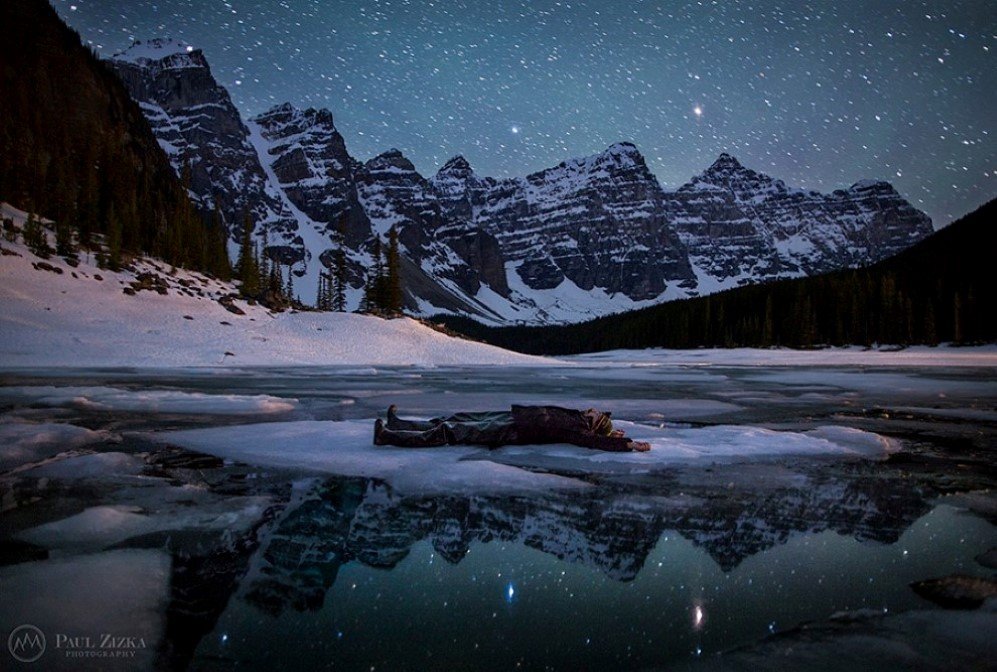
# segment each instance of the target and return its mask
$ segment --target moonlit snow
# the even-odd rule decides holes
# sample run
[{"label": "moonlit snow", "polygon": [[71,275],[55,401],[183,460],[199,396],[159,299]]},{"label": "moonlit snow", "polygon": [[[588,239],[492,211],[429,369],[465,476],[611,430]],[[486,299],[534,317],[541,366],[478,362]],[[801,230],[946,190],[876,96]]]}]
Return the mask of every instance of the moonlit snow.
[{"label": "moonlit snow", "polygon": [[[0,326],[2,367],[122,367],[234,366],[287,365],[505,365],[556,364],[552,360],[519,354],[488,345],[450,337],[409,318],[387,320],[366,315],[328,312],[272,313],[261,306],[234,300],[244,315],[233,314],[218,303],[217,298],[238,293],[235,287],[190,271],[175,270],[144,259],[135,262],[135,271],[113,272],[98,268],[85,254],[76,268],[54,256],[44,262],[56,271],[34,268],[39,261],[23,244],[2,243],[14,252],[0,263]],[[167,296],[146,290],[129,297],[124,291],[141,271],[157,274],[169,284]],[[4,203],[2,213],[23,225],[25,214]]]}]

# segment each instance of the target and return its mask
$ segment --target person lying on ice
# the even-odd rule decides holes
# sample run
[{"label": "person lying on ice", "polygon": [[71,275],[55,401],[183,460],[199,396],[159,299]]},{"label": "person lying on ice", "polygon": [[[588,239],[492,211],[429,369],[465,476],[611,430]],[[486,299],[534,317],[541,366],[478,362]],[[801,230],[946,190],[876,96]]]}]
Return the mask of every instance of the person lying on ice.
[{"label": "person lying on ice", "polygon": [[650,444],[626,438],[622,430],[613,430],[610,413],[589,409],[584,411],[553,406],[512,406],[510,411],[463,412],[427,421],[403,420],[396,415],[396,405],[388,407],[386,424],[379,418],[375,421],[374,444],[407,447],[427,447],[447,445],[481,445],[493,448],[508,445],[566,443],[599,450],[621,452],[650,450]]}]

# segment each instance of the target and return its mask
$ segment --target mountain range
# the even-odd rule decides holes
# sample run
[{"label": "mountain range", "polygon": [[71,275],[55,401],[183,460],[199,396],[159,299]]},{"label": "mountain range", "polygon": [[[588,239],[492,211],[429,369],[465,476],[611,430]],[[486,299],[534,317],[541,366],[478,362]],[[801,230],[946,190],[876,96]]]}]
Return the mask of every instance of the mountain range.
[{"label": "mountain range", "polygon": [[178,173],[189,165],[191,196],[203,211],[218,210],[229,229],[233,254],[245,211],[256,221],[255,236],[271,257],[291,266],[302,300],[313,301],[321,268],[328,267],[338,246],[346,251],[349,308],[359,305],[375,239],[396,228],[402,248],[402,274],[407,311],[417,315],[452,313],[492,324],[539,324],[566,323],[779,278],[798,277],[869,264],[898,253],[933,232],[930,218],[912,206],[887,182],[866,180],[828,194],[798,189],[746,167],[727,153],[676,191],[664,190],[633,143],[616,143],[596,155],[573,159],[524,177],[495,178],[478,175],[462,155],[452,158],[432,177],[423,176],[396,148],[363,162],[351,156],[329,110],[298,109],[287,102],[244,120],[224,87],[218,84],[202,51],[173,40],[137,42],[108,61],[139,105]]}]

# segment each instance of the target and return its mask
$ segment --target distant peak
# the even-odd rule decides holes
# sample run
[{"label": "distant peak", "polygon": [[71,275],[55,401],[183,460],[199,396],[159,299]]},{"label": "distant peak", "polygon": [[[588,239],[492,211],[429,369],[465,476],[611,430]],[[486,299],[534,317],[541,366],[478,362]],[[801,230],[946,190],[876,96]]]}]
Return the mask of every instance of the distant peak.
[{"label": "distant peak", "polygon": [[292,103],[288,102],[284,102],[269,109],[265,114],[292,113],[297,111],[297,109]]},{"label": "distant peak", "polygon": [[634,143],[627,141],[621,141],[623,142],[618,142],[611,145],[605,150],[605,153],[614,154],[639,154],[639,151]]},{"label": "distant peak", "polygon": [[739,170],[745,167],[737,160],[739,159],[728,153],[722,152],[710,167],[709,171],[724,170]]},{"label": "distant peak", "polygon": [[396,148],[392,148],[369,160],[366,164],[367,169],[376,170],[390,168],[394,168],[406,171],[415,171],[414,165]]},{"label": "distant peak", "polygon": [[454,173],[469,173],[474,171],[468,161],[461,155],[456,155],[450,159],[442,166],[437,174]]},{"label": "distant peak", "polygon": [[883,180],[869,179],[864,179],[853,184],[849,189],[853,191],[870,191],[895,192],[893,185],[889,182]]},{"label": "distant peak", "polygon": [[320,125],[326,125],[334,129],[334,121],[332,113],[328,109],[322,108],[318,109],[310,108],[302,111],[290,102],[285,102],[274,106],[252,119],[258,123],[272,123],[283,124],[293,122],[304,128],[310,128]]},{"label": "distant peak", "polygon": [[187,55],[201,57],[203,61],[202,51],[182,41],[171,38],[154,38],[146,41],[136,40],[126,49],[113,55],[112,58],[115,60],[140,64],[162,60],[170,57]]}]

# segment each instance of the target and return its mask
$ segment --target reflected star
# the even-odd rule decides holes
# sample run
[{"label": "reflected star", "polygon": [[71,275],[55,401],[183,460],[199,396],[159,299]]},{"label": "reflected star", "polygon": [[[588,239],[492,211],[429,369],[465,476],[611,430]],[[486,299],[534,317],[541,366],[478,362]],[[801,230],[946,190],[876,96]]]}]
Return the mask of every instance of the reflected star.
[{"label": "reflected star", "polygon": [[518,135],[520,131],[520,129],[519,127],[514,125],[510,129],[513,134],[517,134]]},{"label": "reflected star", "polygon": [[705,620],[705,612],[701,605],[695,605],[693,612],[693,629],[697,630],[701,629]]},{"label": "reflected star", "polygon": [[693,108],[693,112],[696,117],[699,118],[701,117],[703,113],[703,109],[700,105],[697,105]]}]

